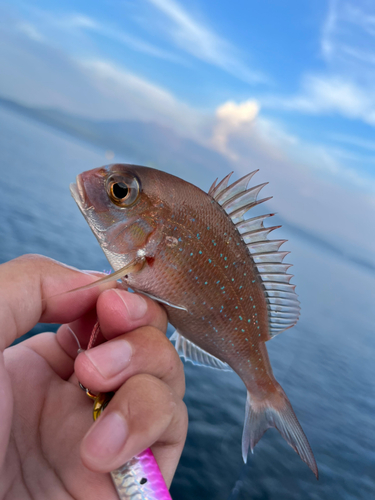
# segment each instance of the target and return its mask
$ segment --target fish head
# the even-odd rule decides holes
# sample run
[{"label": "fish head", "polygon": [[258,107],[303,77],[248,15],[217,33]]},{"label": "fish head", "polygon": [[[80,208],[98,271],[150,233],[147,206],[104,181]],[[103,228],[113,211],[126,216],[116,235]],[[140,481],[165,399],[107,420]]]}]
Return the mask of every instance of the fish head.
[{"label": "fish head", "polygon": [[158,235],[157,229],[162,225],[164,206],[160,197],[160,186],[154,184],[148,172],[154,169],[124,164],[114,164],[84,172],[77,176],[76,183],[69,186],[72,195],[112,266],[116,270],[128,264],[135,255],[141,255],[147,251],[152,253],[152,248],[157,245]]}]

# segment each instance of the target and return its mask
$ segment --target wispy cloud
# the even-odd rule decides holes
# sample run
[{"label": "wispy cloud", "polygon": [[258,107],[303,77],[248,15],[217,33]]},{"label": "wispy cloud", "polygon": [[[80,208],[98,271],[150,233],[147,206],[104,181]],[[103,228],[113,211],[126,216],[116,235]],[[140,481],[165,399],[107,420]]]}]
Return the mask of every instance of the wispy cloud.
[{"label": "wispy cloud", "polygon": [[333,31],[334,31],[337,19],[337,0],[329,0],[329,6],[327,15],[322,27],[321,46],[322,53],[324,57],[329,58],[331,57],[334,49],[333,44],[331,39]]},{"label": "wispy cloud", "polygon": [[304,77],[300,93],[294,96],[270,96],[262,99],[262,104],[267,107],[295,111],[312,114],[330,114],[337,113],[351,119],[359,119],[371,125],[375,125],[375,91],[365,88],[340,75],[310,75]]},{"label": "wispy cloud", "polygon": [[230,42],[219,36],[202,21],[197,20],[175,0],[147,0],[166,17],[169,22],[167,26],[163,25],[163,29],[179,48],[199,59],[216,66],[242,80],[252,83],[266,82],[269,79],[261,71],[250,69]]},{"label": "wispy cloud", "polygon": [[346,134],[330,134],[329,137],[333,140],[341,143],[348,144],[355,146],[359,148],[371,151],[375,151],[375,141],[366,140],[360,137],[350,135]]},{"label": "wispy cloud", "polygon": [[132,35],[121,30],[112,25],[94,19],[88,16],[80,14],[71,14],[58,21],[61,26],[68,28],[76,28],[81,30],[94,32],[107,38],[118,42],[136,51],[155,57],[180,63],[184,63],[181,57],[178,56],[170,51],[165,50],[159,47],[155,43],[150,43],[139,37]]},{"label": "wispy cloud", "polygon": [[335,114],[353,120],[358,120],[375,127],[375,88],[373,83],[375,79],[375,50],[370,49],[375,46],[375,4],[366,0],[358,0],[354,2],[346,0],[330,0],[327,13],[321,32],[321,52],[325,65],[318,73],[306,72],[301,76],[300,89],[296,94],[289,96],[265,96],[261,101],[262,105],[269,108],[287,110],[308,114],[331,115]]},{"label": "wispy cloud", "polygon": [[140,37],[120,29],[114,24],[107,23],[100,20],[79,12],[57,14],[46,10],[36,9],[29,7],[30,13],[29,17],[32,18],[33,22],[20,21],[17,25],[17,29],[27,35],[30,39],[52,45],[58,46],[65,50],[73,44],[77,51],[88,46],[88,50],[92,50],[95,35],[99,35],[135,51],[154,57],[185,65],[187,64],[183,58],[172,51],[166,50],[160,47],[155,43],[151,43]]},{"label": "wispy cloud", "polygon": [[91,86],[95,87],[102,99],[104,98],[111,103],[109,112],[125,119],[133,118],[146,121],[155,121],[164,125],[173,126],[176,130],[197,139],[206,119],[204,114],[178,99],[167,90],[109,61],[97,60],[83,61],[76,61],[87,76]]},{"label": "wispy cloud", "polygon": [[40,42],[44,42],[46,40],[40,32],[33,24],[25,22],[21,22],[17,24],[17,29],[21,32],[28,36],[28,37],[34,41]]},{"label": "wispy cloud", "polygon": [[367,48],[374,46],[375,30],[375,4],[366,0],[358,0],[354,2],[346,0],[330,0],[327,15],[323,26],[321,40],[321,46],[322,54],[328,63],[333,64],[340,71],[345,71],[345,65],[352,64],[357,60],[363,62],[373,61],[371,52]]}]

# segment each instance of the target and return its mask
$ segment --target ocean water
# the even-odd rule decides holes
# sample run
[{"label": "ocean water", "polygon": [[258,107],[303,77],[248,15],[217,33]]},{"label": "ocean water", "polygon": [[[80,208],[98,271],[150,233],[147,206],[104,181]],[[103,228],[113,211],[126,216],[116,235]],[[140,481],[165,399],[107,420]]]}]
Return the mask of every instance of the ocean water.
[{"label": "ocean water", "polygon": [[[373,271],[344,258],[314,243],[312,239],[284,227],[282,237],[287,237],[297,285],[302,307],[302,314],[298,325],[267,344],[276,377],[288,395],[313,449],[320,471],[320,478],[317,482],[313,475],[275,430],[268,431],[259,443],[245,466],[241,457],[241,437],[246,393],[243,384],[235,374],[186,365],[187,385],[186,402],[189,412],[189,431],[186,445],[171,490],[173,500],[294,500],[305,499],[328,500],[375,499],[375,277]],[[80,172],[107,163],[104,150],[94,147],[54,129],[0,108],[0,264],[25,253],[40,253],[84,269],[108,270],[109,266],[94,237],[70,196],[69,185]],[[115,161],[129,161],[127,157],[116,157]],[[38,325],[33,332],[43,331],[43,325]]]}]

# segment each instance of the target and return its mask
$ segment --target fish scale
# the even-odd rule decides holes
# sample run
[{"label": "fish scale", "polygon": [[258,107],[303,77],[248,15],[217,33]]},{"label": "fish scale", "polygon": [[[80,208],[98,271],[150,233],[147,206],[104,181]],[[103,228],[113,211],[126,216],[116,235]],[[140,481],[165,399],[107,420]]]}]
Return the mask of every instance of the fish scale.
[{"label": "fish scale", "polygon": [[[172,336],[179,354],[195,363],[221,369],[234,369],[248,388],[242,446],[243,461],[268,428],[275,427],[318,477],[317,466],[309,444],[285,393],[274,377],[268,356],[266,344],[272,337],[293,326],[298,320],[300,308],[294,285],[290,284],[289,264],[282,264],[287,253],[279,250],[286,240],[268,240],[268,234],[280,226],[264,227],[264,222],[271,214],[250,219],[243,219],[247,212],[269,198],[258,200],[257,196],[266,183],[247,188],[254,171],[228,186],[230,174],[218,183],[214,183],[208,193],[177,177],[158,170],[133,165],[115,164],[82,173],[71,188],[73,196],[114,269],[114,279],[121,277],[124,284],[161,302],[166,308],[169,321],[177,330]],[[114,192],[123,193],[120,198]]]}]

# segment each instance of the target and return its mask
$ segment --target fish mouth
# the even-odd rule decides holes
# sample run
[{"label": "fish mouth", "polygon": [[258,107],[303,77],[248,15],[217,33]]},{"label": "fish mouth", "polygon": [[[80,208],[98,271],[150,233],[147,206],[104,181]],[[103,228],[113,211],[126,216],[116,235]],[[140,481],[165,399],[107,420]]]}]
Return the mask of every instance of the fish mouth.
[{"label": "fish mouth", "polygon": [[86,201],[85,197],[85,193],[80,175],[79,174],[76,178],[76,183],[71,183],[69,187],[70,187],[70,191],[73,198],[79,207],[81,209],[85,209],[87,204]]}]

